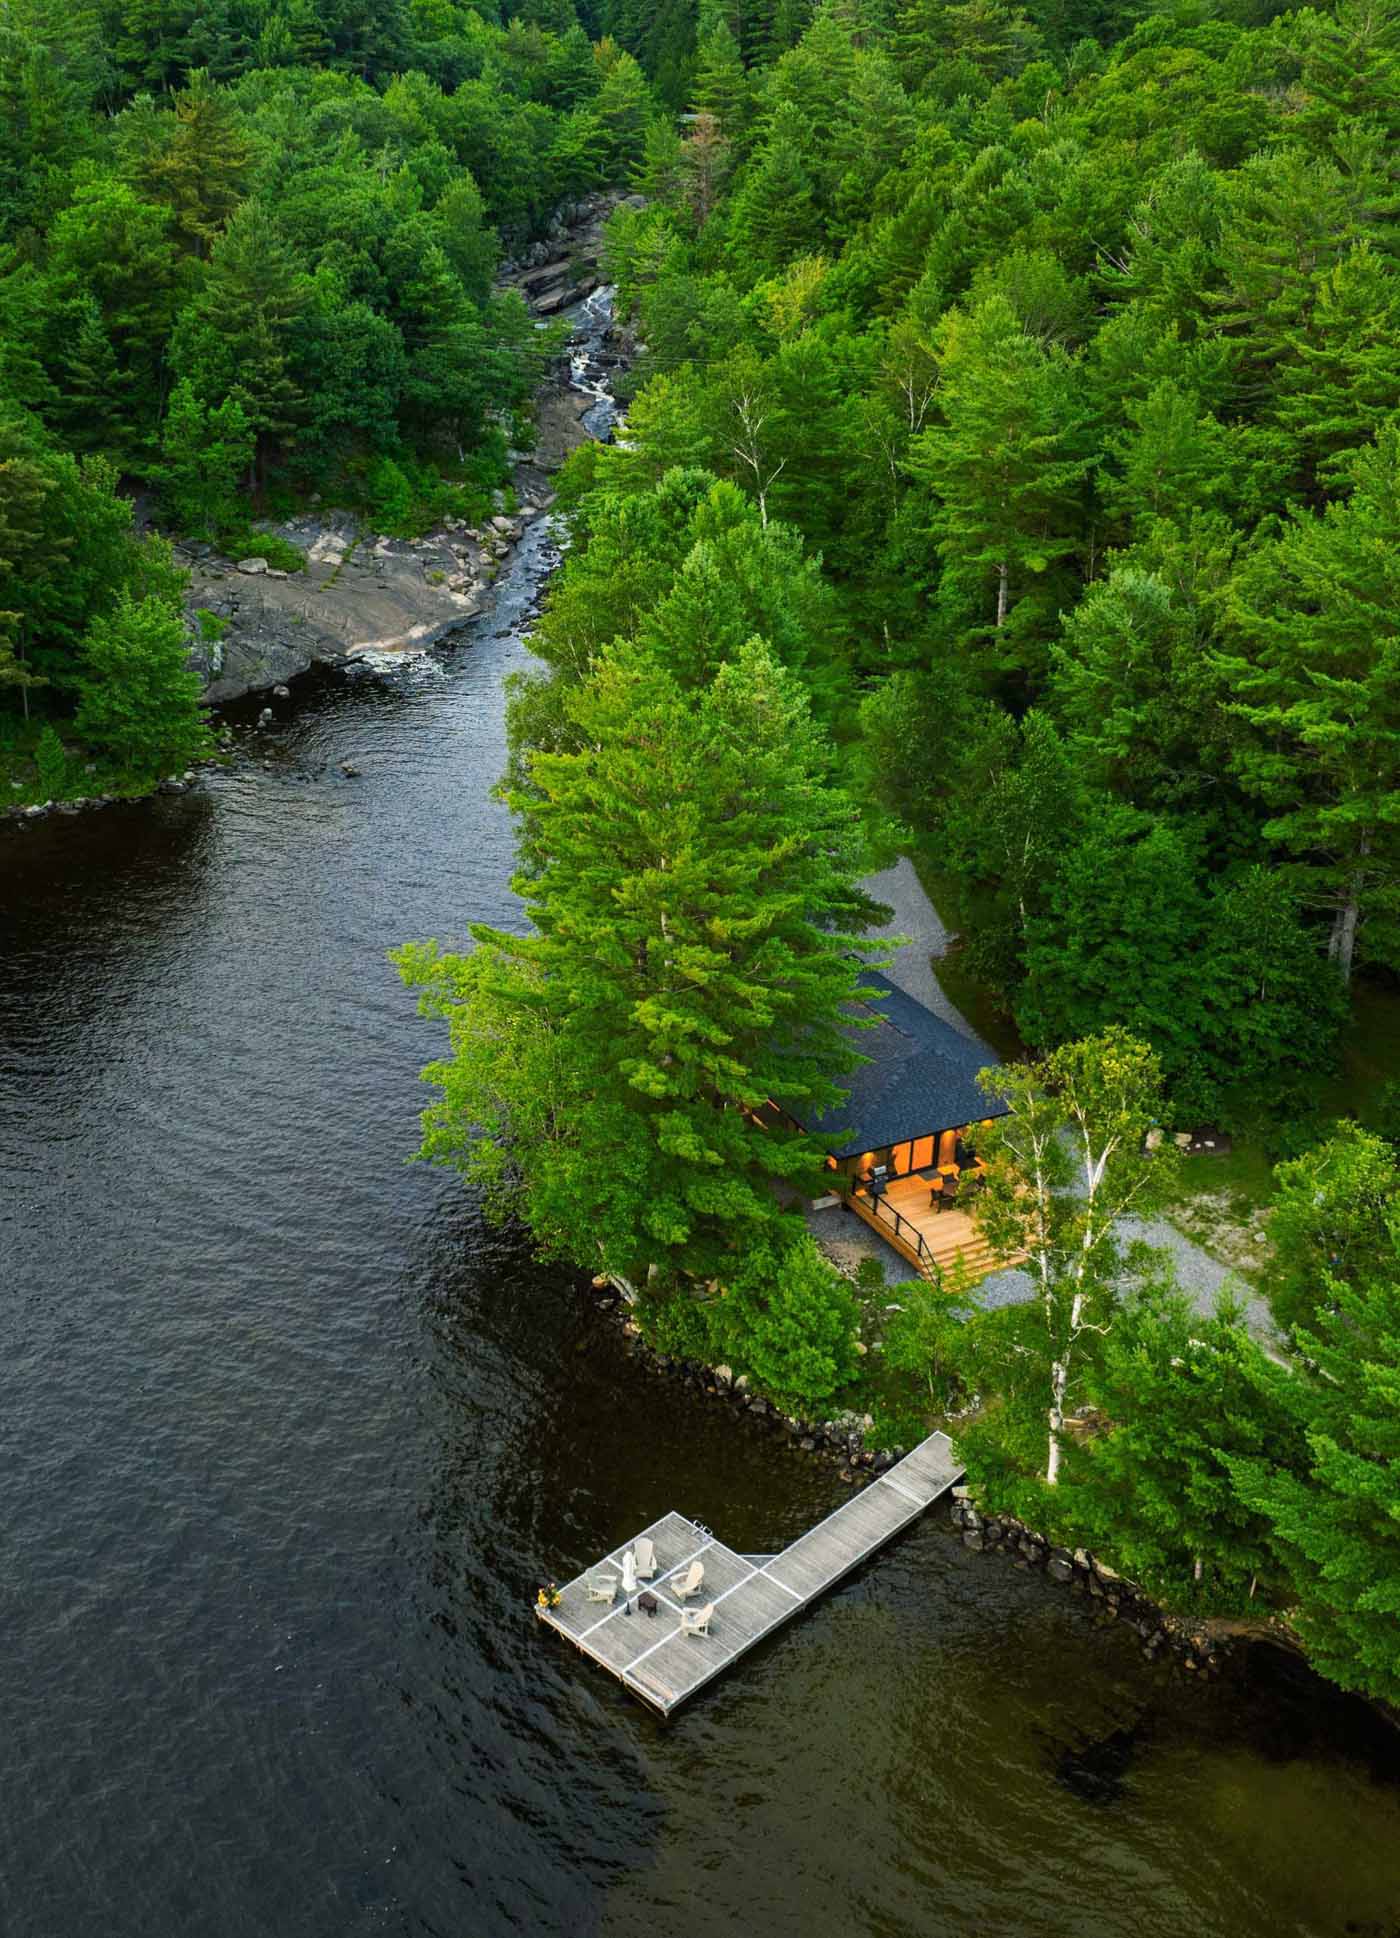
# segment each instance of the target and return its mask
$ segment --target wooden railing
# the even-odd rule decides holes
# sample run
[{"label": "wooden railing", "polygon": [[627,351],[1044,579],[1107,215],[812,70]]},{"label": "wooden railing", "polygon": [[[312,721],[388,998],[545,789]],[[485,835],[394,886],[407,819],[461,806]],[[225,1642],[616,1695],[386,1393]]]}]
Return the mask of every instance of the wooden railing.
[{"label": "wooden railing", "polygon": [[861,1205],[872,1211],[878,1220],[888,1225],[915,1254],[921,1264],[934,1265],[935,1256],[919,1230],[882,1196],[875,1196],[865,1191],[857,1191],[852,1195],[860,1200]]}]

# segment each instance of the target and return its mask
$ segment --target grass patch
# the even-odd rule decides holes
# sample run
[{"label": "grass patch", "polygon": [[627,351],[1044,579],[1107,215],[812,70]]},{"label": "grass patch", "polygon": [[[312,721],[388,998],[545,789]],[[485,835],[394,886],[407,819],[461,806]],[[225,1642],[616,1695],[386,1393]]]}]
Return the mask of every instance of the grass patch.
[{"label": "grass patch", "polygon": [[1164,1214],[1179,1230],[1243,1278],[1252,1282],[1271,1256],[1267,1235],[1267,1206],[1273,1190],[1273,1162],[1261,1137],[1237,1137],[1230,1152],[1219,1155],[1203,1152],[1183,1158],[1176,1193]]}]

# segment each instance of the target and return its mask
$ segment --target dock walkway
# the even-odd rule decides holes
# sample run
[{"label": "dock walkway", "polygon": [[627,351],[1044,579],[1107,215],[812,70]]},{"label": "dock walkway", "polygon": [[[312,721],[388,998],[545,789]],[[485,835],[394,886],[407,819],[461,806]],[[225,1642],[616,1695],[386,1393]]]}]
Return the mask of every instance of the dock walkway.
[{"label": "dock walkway", "polygon": [[[936,1433],[780,1553],[770,1557],[741,1555],[725,1546],[709,1530],[673,1511],[638,1533],[655,1543],[655,1575],[641,1586],[650,1590],[659,1606],[649,1615],[619,1592],[611,1606],[588,1600],[587,1571],[563,1587],[555,1607],[537,1607],[537,1615],[614,1675],[653,1709],[667,1715],[776,1629],[794,1617],[916,1519],[960,1478],[962,1470],[944,1433]],[[689,1608],[714,1604],[708,1635],[684,1635],[671,1581],[698,1559],[704,1566],[704,1582]],[[630,1539],[597,1564],[621,1580],[623,1556],[634,1543]]]}]

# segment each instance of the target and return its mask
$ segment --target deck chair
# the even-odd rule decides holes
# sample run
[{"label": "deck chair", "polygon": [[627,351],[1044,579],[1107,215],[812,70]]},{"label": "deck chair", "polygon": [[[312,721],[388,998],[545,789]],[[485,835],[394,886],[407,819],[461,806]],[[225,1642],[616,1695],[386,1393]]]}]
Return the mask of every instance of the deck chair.
[{"label": "deck chair", "polygon": [[649,1538],[640,1537],[635,1541],[633,1550],[637,1575],[639,1580],[649,1580],[655,1576],[655,1553],[654,1544]]},{"label": "deck chair", "polygon": [[708,1635],[710,1621],[715,1607],[715,1603],[710,1603],[697,1611],[681,1610],[681,1634],[686,1635]]},{"label": "deck chair", "polygon": [[610,1603],[614,1600],[617,1586],[617,1578],[600,1568],[588,1572],[586,1579],[588,1601]]},{"label": "deck chair", "polygon": [[683,1576],[673,1576],[669,1584],[672,1593],[683,1603],[698,1592],[704,1577],[704,1567],[702,1562],[695,1560]]}]

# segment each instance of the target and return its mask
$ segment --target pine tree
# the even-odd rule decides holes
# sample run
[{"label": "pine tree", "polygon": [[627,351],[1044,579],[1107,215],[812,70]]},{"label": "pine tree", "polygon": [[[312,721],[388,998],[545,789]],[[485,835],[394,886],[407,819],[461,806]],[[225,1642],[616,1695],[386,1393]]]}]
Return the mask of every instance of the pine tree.
[{"label": "pine tree", "polygon": [[1280,369],[1291,360],[1290,342],[1310,314],[1319,281],[1361,234],[1360,188],[1330,160],[1309,155],[1303,148],[1278,147],[1249,159],[1227,182],[1227,215],[1218,248],[1224,286],[1207,294],[1220,328],[1239,345],[1241,375],[1249,401],[1267,399]]},{"label": "pine tree", "polygon": [[228,92],[213,85],[206,69],[191,70],[187,85],[175,97],[171,114],[158,116],[140,153],[131,158],[135,181],[144,196],[171,209],[172,231],[189,251],[203,259],[242,198],[253,155]]},{"label": "pine tree", "polygon": [[812,725],[799,689],[761,642],[751,641],[698,692],[686,693],[649,653],[618,648],[567,696],[581,751],[533,757],[530,792],[515,796],[534,866],[518,883],[535,929],[527,938],[479,928],[473,956],[441,957],[432,947],[401,952],[401,968],[452,1025],[454,1059],[429,1071],[445,1099],[426,1114],[426,1151],[510,1193],[546,1251],[609,1270],[724,1277],[751,1246],[784,1222],[771,1183],[819,1177],[821,1154],[802,1136],[754,1120],[769,1100],[800,1119],[836,1100],[851,1059],[843,1006],[860,982],[843,925],[863,903],[852,887],[862,862],[851,807],[829,781],[830,753]]},{"label": "pine tree", "polygon": [[1121,408],[1129,424],[1109,444],[1120,469],[1105,476],[1103,495],[1110,508],[1138,533],[1148,532],[1155,521],[1166,517],[1187,524],[1193,512],[1210,508],[1232,493],[1232,469],[1240,455],[1229,432],[1188,388],[1171,378],[1162,378],[1141,401],[1124,397]]},{"label": "pine tree", "polygon": [[1400,1702],[1400,1218],[1392,1210],[1384,1263],[1352,1284],[1323,1270],[1317,1273],[1314,1322],[1296,1335],[1304,1362],[1280,1388],[1308,1450],[1298,1464],[1239,1457],[1231,1466],[1240,1496],[1253,1511],[1268,1518],[1276,1551],[1288,1570],[1296,1606],[1289,1612],[1315,1667],[1342,1686],[1391,1705]]},{"label": "pine tree", "polygon": [[[47,553],[50,570],[55,562],[46,545],[42,509],[52,487],[42,467],[35,459],[30,441],[21,434],[17,425],[0,420],[0,684],[18,691],[26,721],[29,717],[29,692],[34,686],[47,683],[26,660],[27,609],[32,599],[41,556]],[[59,555],[71,548],[71,535],[58,539]]]},{"label": "pine tree", "polygon": [[252,463],[254,438],[242,407],[235,396],[214,407],[204,406],[187,378],[174,388],[162,429],[162,464],[155,470],[170,517],[182,534],[213,539],[236,523],[239,509],[238,488]]},{"label": "pine tree", "polygon": [[[91,176],[78,182],[72,199],[55,219],[49,237],[51,288],[56,359],[63,359],[93,306],[119,375],[116,410],[112,413],[122,455],[133,455],[152,433],[159,413],[164,353],[178,299],[179,257],[170,238],[169,212],[141,199],[130,186],[109,176]],[[95,385],[108,374],[107,353],[94,333],[91,339],[92,361],[85,378]]]},{"label": "pine tree", "polygon": [[1055,346],[1048,349],[1025,334],[1006,300],[995,296],[968,315],[952,311],[943,334],[939,404],[942,422],[927,428],[911,445],[909,468],[930,490],[929,522],[951,586],[966,595],[973,626],[994,633],[1023,628],[1028,615],[1017,615],[1021,601],[1034,613],[1039,583],[1053,566],[1073,553],[1082,531],[1085,484],[1092,460],[1086,416],[1071,360]]},{"label": "pine tree", "polygon": [[1241,785],[1269,811],[1262,829],[1310,900],[1333,912],[1330,954],[1349,984],[1360,924],[1374,926],[1378,948],[1388,946],[1400,908],[1400,504],[1400,425],[1391,424],[1352,461],[1353,496],[1318,517],[1299,512],[1276,540],[1260,546],[1243,561],[1229,593],[1227,621],[1236,646],[1215,659],[1235,713],[1257,730],[1237,750],[1234,767]]},{"label": "pine tree", "polygon": [[921,93],[946,60],[949,41],[946,0],[902,0],[896,11],[893,41],[894,57],[905,85],[913,95]]},{"label": "pine tree", "polygon": [[730,147],[722,134],[719,119],[706,110],[696,114],[680,151],[679,162],[681,188],[698,230],[703,229],[717,206],[730,166]]},{"label": "pine tree", "polygon": [[736,40],[728,25],[722,20],[699,43],[693,98],[697,109],[714,117],[721,135],[742,154],[753,117],[753,90],[745,71]]},{"label": "pine tree", "polygon": [[1367,243],[1356,246],[1318,281],[1315,301],[1306,322],[1287,334],[1288,356],[1281,365],[1272,416],[1292,440],[1303,469],[1305,487],[1315,502],[1350,485],[1349,460],[1400,407],[1400,279],[1385,258]]},{"label": "pine tree", "polygon": [[1309,10],[1297,21],[1303,46],[1301,84],[1316,104],[1297,118],[1314,137],[1362,120],[1382,129],[1391,141],[1400,130],[1400,10],[1392,0],[1341,0],[1334,10]]},{"label": "pine tree", "polygon": [[613,177],[642,165],[647,128],[653,112],[652,98],[642,68],[630,54],[624,53],[609,67],[591,110],[601,132],[605,165]]},{"label": "pine tree", "polygon": [[732,234],[753,270],[775,273],[795,258],[819,248],[824,233],[816,205],[812,181],[796,143],[782,135],[770,140],[748,170],[732,210]]},{"label": "pine tree", "polygon": [[1056,715],[1065,726],[1083,778],[1141,808],[1203,807],[1219,790],[1231,751],[1231,722],[1221,707],[1221,678],[1210,657],[1212,607],[1208,597],[1193,600],[1188,589],[1174,586],[1162,570],[1148,570],[1129,557],[1092,585],[1065,620],[1061,639],[1052,649],[1052,685]]},{"label": "pine tree", "polygon": [[136,463],[142,442],[135,374],[121,367],[96,299],[86,295],[74,307],[62,352],[62,401],[54,413],[71,447],[80,452],[104,450],[131,464]]},{"label": "pine tree", "polygon": [[261,483],[270,444],[290,431],[299,418],[303,398],[289,367],[293,327],[307,306],[310,293],[293,254],[257,201],[242,203],[216,242],[200,292],[192,308],[183,316],[172,348],[172,361],[204,402],[234,397],[256,435],[254,469],[256,482]]}]

